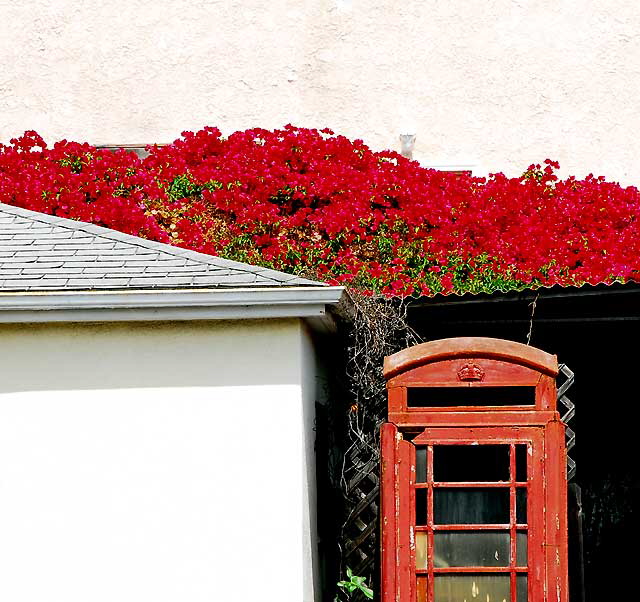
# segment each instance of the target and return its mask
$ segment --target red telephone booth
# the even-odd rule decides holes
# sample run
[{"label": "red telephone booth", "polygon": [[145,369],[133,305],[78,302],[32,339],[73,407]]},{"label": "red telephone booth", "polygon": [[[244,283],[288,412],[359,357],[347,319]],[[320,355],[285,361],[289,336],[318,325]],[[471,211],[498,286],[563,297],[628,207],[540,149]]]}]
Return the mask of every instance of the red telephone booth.
[{"label": "red telephone booth", "polygon": [[567,602],[567,501],[565,428],[556,409],[556,379],[558,368],[556,357],[535,348],[510,341],[485,338],[454,338],[424,343],[385,358],[384,373],[387,380],[389,421],[381,429],[382,468],[381,473],[381,602]]}]

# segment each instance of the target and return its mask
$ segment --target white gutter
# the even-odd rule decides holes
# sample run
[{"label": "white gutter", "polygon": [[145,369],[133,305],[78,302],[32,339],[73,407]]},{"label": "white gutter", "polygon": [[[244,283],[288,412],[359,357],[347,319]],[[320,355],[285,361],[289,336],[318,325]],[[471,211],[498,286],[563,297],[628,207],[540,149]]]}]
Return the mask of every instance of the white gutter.
[{"label": "white gutter", "polygon": [[128,290],[110,291],[52,291],[0,292],[0,323],[128,321],[175,320],[196,320],[286,318],[307,318],[324,329],[331,327],[332,319],[327,313],[329,307],[338,305],[343,299],[344,287],[330,286],[259,287],[255,286],[245,288]]}]

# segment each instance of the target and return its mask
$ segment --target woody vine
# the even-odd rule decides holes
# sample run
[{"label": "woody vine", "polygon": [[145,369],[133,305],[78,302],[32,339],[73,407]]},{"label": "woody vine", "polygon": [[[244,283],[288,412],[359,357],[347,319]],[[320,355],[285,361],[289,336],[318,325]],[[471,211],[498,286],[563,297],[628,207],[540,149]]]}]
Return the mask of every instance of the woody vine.
[{"label": "woody vine", "polygon": [[[348,401],[346,412],[346,435],[342,437],[343,452],[340,456],[338,470],[339,489],[343,498],[345,509],[339,535],[340,559],[339,573],[343,575],[352,568],[371,585],[377,581],[378,518],[372,511],[368,515],[362,511],[362,500],[373,496],[373,507],[379,502],[375,499],[379,460],[379,425],[386,420],[387,403],[386,384],[382,371],[384,357],[421,341],[407,323],[407,301],[402,299],[365,295],[355,290],[350,290],[353,311],[346,329],[347,339],[346,384]],[[349,600],[364,600],[366,595],[362,590],[354,589]],[[371,530],[369,537],[358,545],[354,545],[367,525]]]}]

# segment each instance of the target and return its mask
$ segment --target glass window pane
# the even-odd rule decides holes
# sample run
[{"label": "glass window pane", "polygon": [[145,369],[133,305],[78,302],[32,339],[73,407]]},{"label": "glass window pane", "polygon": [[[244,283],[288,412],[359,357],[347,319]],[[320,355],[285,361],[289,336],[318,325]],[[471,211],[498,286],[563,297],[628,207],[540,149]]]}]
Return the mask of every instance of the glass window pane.
[{"label": "glass window pane", "polygon": [[526,444],[517,444],[515,450],[516,448],[516,481],[521,482],[527,482],[527,469],[528,447]]},{"label": "glass window pane", "polygon": [[426,448],[420,448],[420,447],[416,449],[416,483],[425,483],[427,479],[426,478]]},{"label": "glass window pane", "polygon": [[471,406],[494,406],[535,405],[535,386],[491,386],[473,387],[463,386],[461,387],[408,387],[407,392],[407,407],[448,407]]},{"label": "glass window pane", "polygon": [[481,532],[438,532],[434,534],[434,566],[438,568],[451,567],[463,567],[470,566],[485,567],[508,566],[510,554],[510,537],[508,532],[483,531]]},{"label": "glass window pane", "polygon": [[427,532],[416,532],[415,536],[416,550],[416,569],[427,569]]},{"label": "glass window pane", "polygon": [[434,585],[435,602],[476,602],[510,602],[510,575],[436,575]]},{"label": "glass window pane", "polygon": [[526,488],[516,488],[516,520],[518,524],[527,524],[527,492]]},{"label": "glass window pane", "polygon": [[516,585],[517,597],[516,595],[517,602],[528,602],[528,586],[527,575],[517,575],[516,580]]},{"label": "glass window pane", "polygon": [[423,526],[427,524],[427,489],[415,489],[416,511],[416,525]]},{"label": "glass window pane", "polygon": [[518,531],[516,537],[516,565],[522,567],[527,566],[528,562],[527,531]]},{"label": "glass window pane", "polygon": [[509,480],[509,445],[436,445],[434,449],[434,481],[439,482],[496,482]]},{"label": "glass window pane", "polygon": [[439,524],[509,524],[509,488],[462,488],[458,489],[434,489],[434,523]]}]

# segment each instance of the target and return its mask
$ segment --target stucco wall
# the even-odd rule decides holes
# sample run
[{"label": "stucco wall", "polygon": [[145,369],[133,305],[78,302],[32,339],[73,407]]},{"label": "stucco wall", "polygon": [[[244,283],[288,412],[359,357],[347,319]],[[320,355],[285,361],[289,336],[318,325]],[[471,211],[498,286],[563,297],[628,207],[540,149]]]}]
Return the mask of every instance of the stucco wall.
[{"label": "stucco wall", "polygon": [[[303,552],[301,559],[306,583],[319,589],[320,585],[318,581],[319,575],[317,563],[317,536],[316,521],[310,519],[315,513],[317,502],[316,467],[314,449],[315,443],[314,420],[315,416],[316,386],[315,354],[309,334],[304,330],[300,339],[300,353],[302,392],[305,410],[302,416],[303,452],[304,465],[303,472],[303,514],[305,522],[309,522],[312,526],[303,542]],[[306,592],[307,599],[311,599],[312,589]]]},{"label": "stucco wall", "polygon": [[0,434],[0,598],[14,602],[170,602],[274,600],[312,602],[314,594],[312,571],[315,509],[307,491],[314,459],[308,457],[312,434],[303,432],[303,425],[312,423],[312,395],[303,391],[314,378],[309,369],[311,355],[300,320],[107,325],[1,325]]},{"label": "stucco wall", "polygon": [[362,138],[376,149],[397,148],[399,133],[417,133],[415,157],[429,164],[472,164],[479,173],[502,171],[517,176],[531,163],[550,157],[561,162],[564,174],[584,175],[591,172],[626,182],[640,182],[640,116],[635,105],[640,86],[640,4],[626,0],[541,0],[525,2],[506,0],[439,2],[432,0],[399,3],[391,0],[238,1],[130,0],[33,0],[14,2],[0,1],[0,141],[29,129],[37,129],[50,140],[68,137],[102,144],[172,141],[184,130],[213,124],[228,132],[253,126],[273,128],[290,122],[305,126],[331,127],[346,136]]}]

